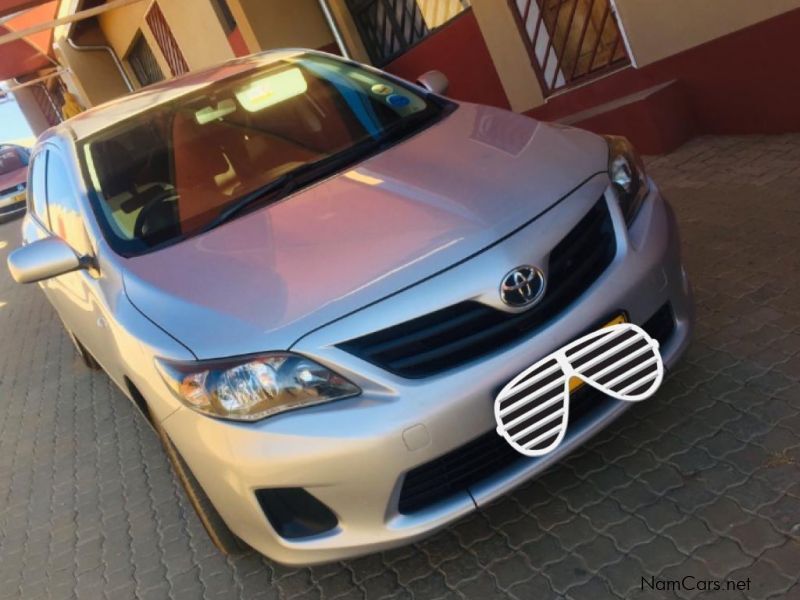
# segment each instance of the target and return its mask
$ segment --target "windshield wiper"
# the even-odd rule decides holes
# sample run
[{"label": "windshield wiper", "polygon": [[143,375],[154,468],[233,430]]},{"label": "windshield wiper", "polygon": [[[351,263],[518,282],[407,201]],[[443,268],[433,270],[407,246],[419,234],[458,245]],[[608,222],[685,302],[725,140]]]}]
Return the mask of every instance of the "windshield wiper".
[{"label": "windshield wiper", "polygon": [[[330,172],[335,171],[342,163],[349,163],[366,153],[368,149],[364,148],[365,144],[358,144],[345,151],[298,167],[289,171],[261,187],[239,198],[199,231],[200,234],[215,228],[227,222],[245,210],[268,199],[286,196],[294,190],[307,182],[321,177]],[[372,146],[378,143],[374,140],[369,140],[368,146]]]},{"label": "windshield wiper", "polygon": [[225,209],[197,233],[204,233],[227,222],[245,210],[267,199],[285,196],[301,185],[330,173],[347,164],[353,163],[374,151],[391,144],[419,126],[420,122],[426,120],[430,116],[419,113],[397,122],[387,129],[378,137],[365,140],[341,152],[298,167],[289,171],[261,187],[241,197]]},{"label": "windshield wiper", "polygon": [[303,168],[300,168],[290,171],[273,180],[267,184],[239,198],[225,209],[206,225],[201,228],[198,233],[203,233],[215,228],[232,219],[241,212],[255,203],[274,195],[279,192],[284,194],[289,192],[294,183],[296,171]]}]

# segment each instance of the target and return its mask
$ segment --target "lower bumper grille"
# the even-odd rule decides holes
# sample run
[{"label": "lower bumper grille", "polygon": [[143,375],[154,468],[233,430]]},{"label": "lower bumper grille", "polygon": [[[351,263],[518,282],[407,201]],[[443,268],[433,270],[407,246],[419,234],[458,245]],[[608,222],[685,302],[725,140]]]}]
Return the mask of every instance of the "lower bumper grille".
[{"label": "lower bumper grille", "polygon": [[270,488],[256,490],[256,498],[270,523],[278,534],[285,539],[293,540],[305,538],[329,531],[338,525],[338,520],[332,511],[324,504],[302,488]]},{"label": "lower bumper grille", "polygon": [[641,326],[651,337],[659,342],[662,346],[670,340],[675,329],[675,319],[673,310],[670,303],[665,303],[655,314]]},{"label": "lower bumper grille", "polygon": [[605,199],[601,198],[550,253],[547,293],[539,304],[524,312],[512,314],[472,301],[463,302],[365,336],[344,342],[339,347],[384,369],[407,378],[423,378],[454,368],[502,348],[528,335],[555,317],[581,296],[609,266],[616,254],[616,243],[611,219]]},{"label": "lower bumper grille", "polygon": [[[492,430],[454,450],[408,472],[404,479],[399,500],[398,511],[403,514],[412,514],[465,490],[494,474],[524,461],[535,461],[539,459],[525,457],[516,451],[500,436]],[[609,398],[587,384],[571,394],[568,432],[599,413],[605,412],[620,401]],[[666,303],[649,319],[641,327],[662,345],[668,342],[675,328],[674,315],[670,304]]]},{"label": "lower bumper grille", "polygon": [[[493,430],[456,449],[410,471],[406,474],[400,496],[398,509],[401,514],[410,514],[416,512],[463,491],[502,470],[526,461],[533,462],[539,459],[528,458],[517,452],[500,436]],[[569,428],[573,428],[600,412],[604,412],[619,402],[605,396],[590,386],[585,386],[572,394],[570,402]]]}]

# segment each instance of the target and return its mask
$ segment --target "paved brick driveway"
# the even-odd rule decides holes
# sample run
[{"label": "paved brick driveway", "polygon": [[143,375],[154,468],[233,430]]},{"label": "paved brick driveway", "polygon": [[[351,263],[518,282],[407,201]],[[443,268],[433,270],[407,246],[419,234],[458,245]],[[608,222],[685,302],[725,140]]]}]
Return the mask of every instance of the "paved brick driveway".
[{"label": "paved brick driveway", "polygon": [[[682,224],[686,261],[696,289],[699,323],[696,339],[685,361],[655,398],[634,409],[587,448],[507,498],[418,545],[350,562],[299,570],[277,566],[253,554],[226,560],[215,552],[173,478],[155,436],[104,376],[81,369],[55,316],[36,288],[15,286],[0,266],[0,598],[276,598],[439,597],[540,599],[565,595],[577,599],[676,597],[672,592],[641,591],[641,577],[751,580],[750,592],[702,595],[706,597],[800,598],[800,211],[800,136],[699,138],[670,155],[651,161],[651,170],[673,202]],[[17,224],[0,226],[0,261],[17,242]]]}]

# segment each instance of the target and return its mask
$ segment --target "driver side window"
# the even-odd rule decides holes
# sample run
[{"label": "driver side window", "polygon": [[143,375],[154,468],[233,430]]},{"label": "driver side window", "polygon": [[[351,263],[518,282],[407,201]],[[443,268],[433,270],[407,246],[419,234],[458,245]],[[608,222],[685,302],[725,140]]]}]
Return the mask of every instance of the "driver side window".
[{"label": "driver side window", "polygon": [[90,250],[81,212],[77,201],[76,192],[71,183],[66,166],[62,158],[55,151],[50,151],[48,157],[46,181],[48,212],[51,232],[65,241],[77,252],[82,255],[88,254]]}]

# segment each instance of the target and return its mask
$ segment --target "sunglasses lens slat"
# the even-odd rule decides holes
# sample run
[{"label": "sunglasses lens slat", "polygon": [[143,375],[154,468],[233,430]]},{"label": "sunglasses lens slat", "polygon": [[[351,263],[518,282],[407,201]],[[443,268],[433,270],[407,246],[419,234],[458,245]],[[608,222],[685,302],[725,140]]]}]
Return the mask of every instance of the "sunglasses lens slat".
[{"label": "sunglasses lens slat", "polygon": [[544,359],[516,378],[503,389],[498,396],[495,405],[495,415],[498,425],[497,432],[504,436],[514,449],[529,456],[538,456],[550,451],[564,435],[567,426],[568,404],[566,375],[557,359],[551,357]]},{"label": "sunglasses lens slat", "polygon": [[580,373],[586,373],[594,367],[598,366],[614,355],[627,348],[635,344],[641,343],[641,339],[634,335],[628,336],[622,340],[617,344],[613,345],[608,349],[604,348],[602,353],[593,356],[590,360],[578,365],[573,364],[573,368]]},{"label": "sunglasses lens slat", "polygon": [[598,381],[600,377],[599,373],[612,364],[627,357],[629,359],[625,366],[619,369],[615,376],[620,374],[625,368],[629,368],[634,365],[646,359],[646,356],[631,359],[631,355],[636,353],[641,350],[647,350],[650,348],[644,340],[638,340],[613,354],[610,354],[598,363],[589,368],[584,370],[580,370],[581,374],[594,380]]},{"label": "sunglasses lens slat", "polygon": [[549,415],[537,421],[511,436],[511,440],[516,442],[532,433],[557,419],[562,418],[565,412],[565,408],[560,408]]},{"label": "sunglasses lens slat", "polygon": [[628,363],[634,359],[648,353],[652,354],[651,348],[644,344],[642,347],[630,353],[623,356],[618,360],[603,368],[600,371],[592,373],[580,373],[587,377],[591,377],[594,381],[601,382],[609,377],[617,377],[617,371],[626,372]]},{"label": "sunglasses lens slat", "polygon": [[532,440],[525,443],[522,447],[527,450],[533,450],[536,446],[549,439],[557,437],[561,432],[562,426],[557,426],[538,436]]},{"label": "sunglasses lens slat", "polygon": [[576,375],[599,390],[620,400],[633,401],[643,399],[653,393],[660,383],[663,373],[663,369],[657,343],[644,331],[631,323],[614,326],[627,331],[628,335],[616,337],[615,343],[603,345],[600,349],[603,353],[576,367]]},{"label": "sunglasses lens slat", "polygon": [[653,356],[648,358],[634,367],[627,369],[620,375],[609,381],[605,381],[599,380],[602,386],[613,390],[617,384],[621,383],[648,367],[657,365],[658,357]]},{"label": "sunglasses lens slat", "polygon": [[563,390],[560,390],[555,396],[550,399],[538,404],[533,408],[525,412],[518,416],[514,415],[509,415],[509,419],[504,421],[504,425],[507,431],[513,434],[513,429],[518,425],[532,418],[538,414],[559,403],[564,401],[564,397]]},{"label": "sunglasses lens slat", "polygon": [[655,380],[658,376],[658,372],[654,370],[654,371],[647,375],[639,379],[616,393],[621,396],[624,396],[629,394],[634,395],[639,395],[641,392],[638,394],[632,394],[633,391],[638,389],[644,387],[645,391],[649,386],[644,386],[648,383]]},{"label": "sunglasses lens slat", "polygon": [[580,363],[582,358],[589,354],[593,353],[596,349],[610,342],[619,337],[631,333],[627,330],[613,327],[599,330],[597,338],[592,340],[588,340],[588,346],[586,341],[582,341],[575,349],[567,348],[565,354],[571,364],[576,365]]},{"label": "sunglasses lens slat", "polygon": [[523,372],[525,376],[513,382],[502,391],[499,397],[501,403],[513,397],[526,389],[555,375],[562,374],[561,368],[557,361],[548,358],[533,366],[529,371]]},{"label": "sunglasses lens slat", "polygon": [[500,416],[506,416],[546,395],[550,391],[554,390],[564,383],[564,378],[562,374],[554,381],[540,388],[539,388],[520,399],[500,410]]}]

